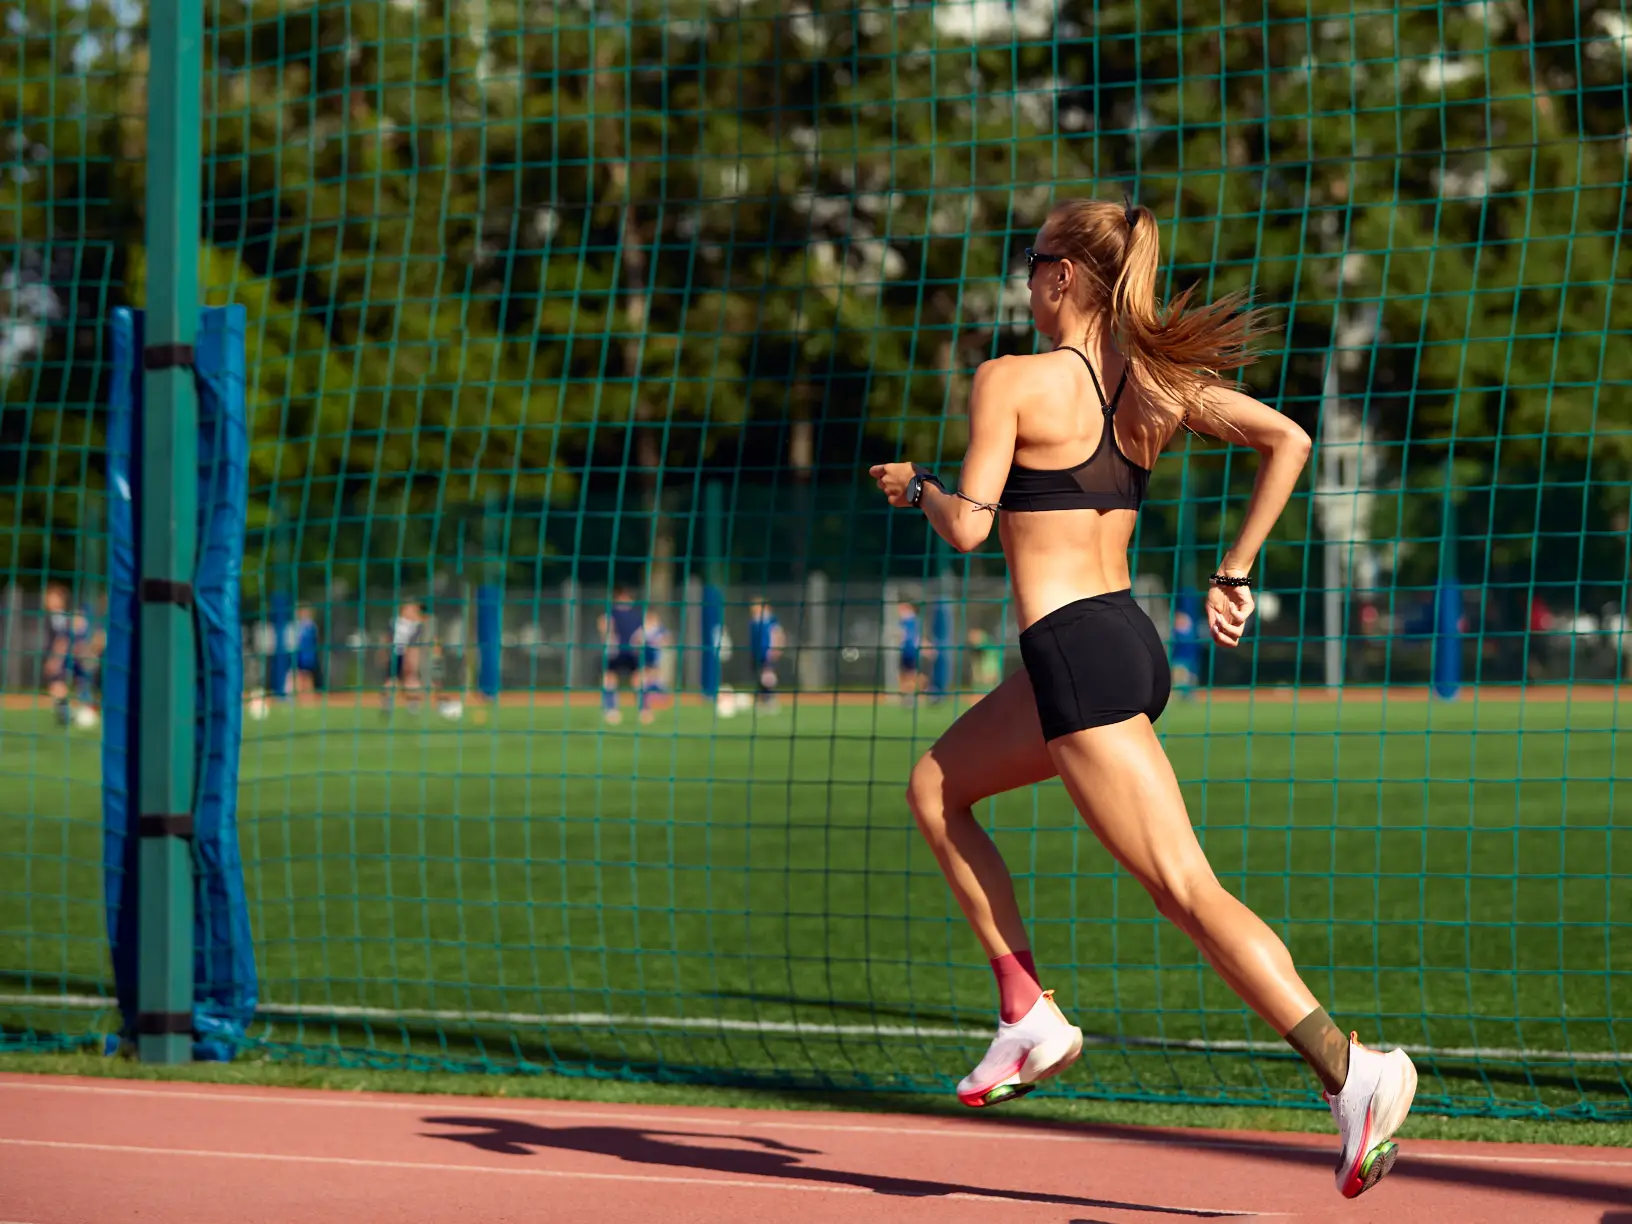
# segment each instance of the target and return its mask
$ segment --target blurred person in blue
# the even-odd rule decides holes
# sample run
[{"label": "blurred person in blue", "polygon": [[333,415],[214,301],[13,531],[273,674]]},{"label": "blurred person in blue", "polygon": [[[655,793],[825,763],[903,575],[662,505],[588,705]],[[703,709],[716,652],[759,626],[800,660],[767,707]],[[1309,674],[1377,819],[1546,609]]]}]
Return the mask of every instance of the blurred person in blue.
[{"label": "blurred person in blue", "polygon": [[926,688],[928,680],[927,666],[930,653],[924,642],[922,620],[914,604],[904,599],[897,604],[897,629],[899,640],[897,665],[899,693],[903,702],[910,702]]},{"label": "blurred person in blue", "polygon": [[666,692],[664,673],[665,652],[671,645],[672,637],[657,608],[648,608],[645,614],[642,630],[643,688],[647,704],[642,716],[649,721],[652,714],[652,703],[656,697]]},{"label": "blurred person in blue", "polygon": [[313,609],[308,605],[302,605],[297,609],[295,631],[295,687],[297,693],[313,693],[322,689],[324,685],[319,647],[319,633]]},{"label": "blurred person in blue", "polygon": [[1201,668],[1200,601],[1195,591],[1185,590],[1179,594],[1173,619],[1170,640],[1171,670],[1174,690],[1183,698],[1191,697],[1198,683]]},{"label": "blurred person in blue", "polygon": [[770,604],[761,596],[755,598],[750,605],[750,657],[756,678],[758,703],[769,713],[777,710],[778,666],[785,644],[785,635]]},{"label": "blurred person in blue", "polygon": [[601,693],[603,718],[608,725],[617,725],[623,719],[618,706],[619,686],[626,680],[636,692],[638,708],[642,722],[650,721],[642,662],[645,615],[635,603],[632,591],[625,584],[614,587],[611,607],[597,619],[604,652]]},{"label": "blurred person in blue", "polygon": [[93,633],[88,613],[81,607],[71,607],[67,587],[58,582],[52,582],[47,587],[44,598],[46,617],[46,652],[43,670],[56,721],[64,727],[76,722],[83,726],[94,726],[97,720],[95,692],[100,654],[99,635]]}]

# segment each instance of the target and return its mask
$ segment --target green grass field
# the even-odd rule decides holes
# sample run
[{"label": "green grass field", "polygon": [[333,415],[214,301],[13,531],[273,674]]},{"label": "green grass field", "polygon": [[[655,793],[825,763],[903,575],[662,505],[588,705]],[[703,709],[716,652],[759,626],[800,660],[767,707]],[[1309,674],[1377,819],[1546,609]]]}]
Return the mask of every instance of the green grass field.
[{"label": "green grass field", "polygon": [[[897,1090],[947,1087],[983,1049],[994,1003],[989,973],[901,801],[908,767],[951,717],[944,707],[810,705],[722,722],[702,707],[664,712],[651,728],[603,728],[594,709],[505,708],[487,725],[347,708],[284,710],[246,728],[239,821],[267,1020],[254,1033],[265,1054],[333,1065],[554,1070],[593,1076]],[[1615,703],[1218,703],[1174,705],[1161,728],[1217,872],[1285,936],[1313,989],[1361,1037],[1422,1047],[1423,1104],[1439,1111],[1632,1118],[1632,1017],[1632,765]],[[1045,979],[1083,1028],[1103,1038],[1058,1090],[1128,1100],[1314,1105],[1313,1081],[1221,984],[1080,825],[1057,784],[1003,797],[982,809],[1017,878]],[[97,739],[55,729],[44,711],[0,715],[0,924],[1,1022],[13,1045],[109,1025],[105,1010],[17,1001],[22,994],[85,996],[108,992],[102,913]]]}]

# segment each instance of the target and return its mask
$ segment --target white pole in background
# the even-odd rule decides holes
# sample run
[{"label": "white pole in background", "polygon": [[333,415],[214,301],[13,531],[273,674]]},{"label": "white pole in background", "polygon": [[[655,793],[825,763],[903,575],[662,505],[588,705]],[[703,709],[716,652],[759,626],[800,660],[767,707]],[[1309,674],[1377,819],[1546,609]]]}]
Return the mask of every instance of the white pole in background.
[{"label": "white pole in background", "polygon": [[[1338,538],[1338,506],[1329,503],[1321,518],[1326,542],[1324,548],[1324,669],[1326,686],[1334,688],[1341,686],[1343,678],[1343,627],[1342,590],[1344,566],[1341,550],[1346,544]],[[1320,483],[1328,499],[1336,500],[1340,486],[1339,456],[1334,435],[1340,408],[1336,346],[1327,357],[1319,433],[1321,438],[1321,466]]]},{"label": "white pole in background", "polygon": [[561,648],[563,655],[563,689],[570,693],[574,689],[578,618],[578,585],[575,580],[569,578],[563,582],[561,589],[562,623]]}]

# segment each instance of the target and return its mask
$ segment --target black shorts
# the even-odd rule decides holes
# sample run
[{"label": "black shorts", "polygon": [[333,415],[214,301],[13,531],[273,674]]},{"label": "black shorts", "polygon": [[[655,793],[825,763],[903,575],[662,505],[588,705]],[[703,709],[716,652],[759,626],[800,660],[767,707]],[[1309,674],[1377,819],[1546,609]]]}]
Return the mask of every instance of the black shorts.
[{"label": "black shorts", "polygon": [[394,648],[390,654],[387,680],[396,681],[404,679],[404,673],[406,654],[406,650],[399,652]]},{"label": "black shorts", "polygon": [[603,670],[621,677],[630,677],[640,670],[639,660],[632,650],[622,650],[615,653],[609,653],[604,662]]},{"label": "black shorts", "polygon": [[1020,634],[1021,656],[1032,683],[1045,742],[1079,731],[1125,721],[1143,713],[1154,723],[1165,708],[1171,690],[1171,675],[1165,650],[1153,623],[1137,605],[1127,589],[1071,602],[1043,617]]}]

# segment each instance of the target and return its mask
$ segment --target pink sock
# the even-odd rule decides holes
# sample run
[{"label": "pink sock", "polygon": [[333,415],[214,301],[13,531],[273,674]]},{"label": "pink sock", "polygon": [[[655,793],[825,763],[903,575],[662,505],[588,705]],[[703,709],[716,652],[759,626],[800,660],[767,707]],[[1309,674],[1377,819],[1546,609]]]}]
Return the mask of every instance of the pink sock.
[{"label": "pink sock", "polygon": [[1000,1017],[1004,1023],[1015,1023],[1029,1012],[1043,992],[1038,981],[1034,960],[1030,950],[1026,949],[991,959],[991,964],[1000,991]]}]

